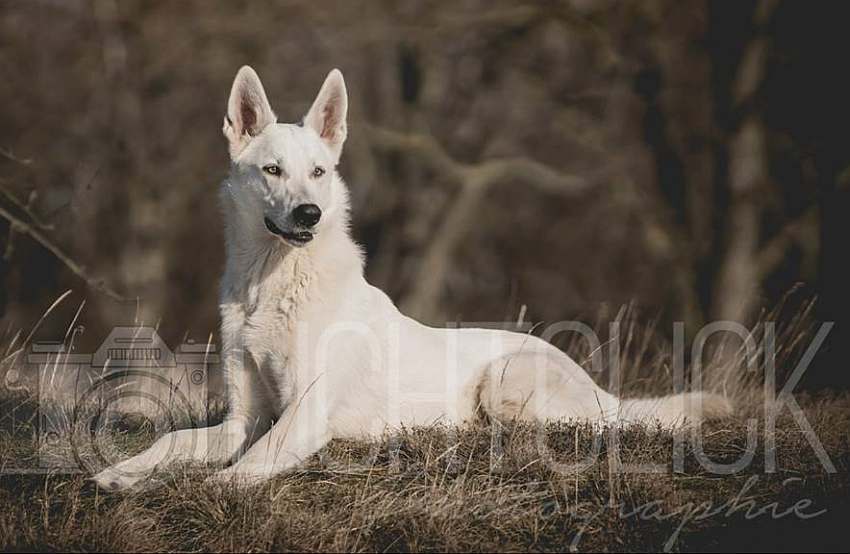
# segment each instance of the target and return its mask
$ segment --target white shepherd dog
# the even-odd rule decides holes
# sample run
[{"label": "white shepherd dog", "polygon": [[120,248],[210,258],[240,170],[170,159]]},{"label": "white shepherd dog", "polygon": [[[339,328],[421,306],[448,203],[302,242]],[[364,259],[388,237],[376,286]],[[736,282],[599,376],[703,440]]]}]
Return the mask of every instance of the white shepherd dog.
[{"label": "white shepherd dog", "polygon": [[258,482],[298,465],[336,437],[359,438],[382,435],[389,429],[438,422],[451,425],[485,415],[496,419],[577,420],[600,426],[637,421],[673,426],[727,414],[731,405],[721,396],[699,393],[640,400],[620,400],[599,387],[581,367],[557,348],[534,336],[498,330],[430,328],[400,313],[385,293],[369,284],[364,277],[362,252],[349,235],[349,195],[336,169],[346,137],[347,91],[341,72],[331,70],[302,124],[278,124],[256,71],[246,66],[240,69],[232,86],[223,131],[229,142],[230,172],[220,191],[226,222],[226,266],[221,286],[222,358],[228,390],[229,411],[223,423],[209,428],[180,430],[161,437],[151,448],[96,475],[93,480],[103,489],[116,490],[132,486],[168,462],[196,460],[227,466],[211,479]]}]

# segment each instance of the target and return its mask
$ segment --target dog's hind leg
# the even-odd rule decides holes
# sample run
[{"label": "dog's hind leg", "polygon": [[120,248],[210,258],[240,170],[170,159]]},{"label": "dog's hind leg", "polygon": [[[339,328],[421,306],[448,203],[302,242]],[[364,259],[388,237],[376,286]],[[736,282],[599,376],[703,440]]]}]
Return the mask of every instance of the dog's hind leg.
[{"label": "dog's hind leg", "polygon": [[506,355],[492,362],[484,373],[479,387],[478,402],[487,415],[499,420],[556,421],[573,421],[590,423],[596,426],[603,426],[615,420],[618,406],[617,399],[597,385],[583,369],[561,352],[537,351],[527,351]]}]

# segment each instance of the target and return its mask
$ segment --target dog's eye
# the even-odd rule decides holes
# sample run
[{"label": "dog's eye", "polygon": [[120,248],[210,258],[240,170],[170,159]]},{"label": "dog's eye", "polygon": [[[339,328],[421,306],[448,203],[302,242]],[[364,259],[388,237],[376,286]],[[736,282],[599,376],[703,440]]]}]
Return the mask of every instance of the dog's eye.
[{"label": "dog's eye", "polygon": [[312,172],[312,176],[313,178],[317,178],[321,177],[325,174],[325,170],[324,168],[320,166],[316,166]]},{"label": "dog's eye", "polygon": [[279,166],[274,164],[273,164],[268,165],[263,167],[263,171],[264,171],[269,174],[275,176],[277,176],[281,174],[281,170]]}]

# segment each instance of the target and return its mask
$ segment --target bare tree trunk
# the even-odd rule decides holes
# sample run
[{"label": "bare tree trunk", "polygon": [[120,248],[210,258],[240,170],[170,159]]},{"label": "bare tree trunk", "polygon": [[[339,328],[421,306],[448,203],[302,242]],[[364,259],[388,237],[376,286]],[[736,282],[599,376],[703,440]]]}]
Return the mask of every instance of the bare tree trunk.
[{"label": "bare tree trunk", "polygon": [[[729,179],[730,199],[729,214],[725,231],[725,250],[715,285],[712,314],[715,319],[747,323],[757,305],[762,276],[759,266],[759,239],[761,208],[759,193],[764,191],[769,179],[768,172],[765,129],[759,113],[750,106],[740,126],[732,138],[729,150]],[[736,105],[740,107],[753,99],[764,77],[768,40],[761,30],[775,8],[775,2],[765,1],[756,8],[757,34],[746,48],[734,86],[733,97]]]},{"label": "bare tree trunk", "polygon": [[715,288],[715,300],[713,314],[715,319],[736,321],[746,323],[756,306],[761,276],[758,265],[759,224],[761,208],[758,204],[757,193],[766,180],[765,141],[763,126],[757,117],[750,116],[734,137],[730,150],[730,185],[732,196],[727,231],[728,242]]}]

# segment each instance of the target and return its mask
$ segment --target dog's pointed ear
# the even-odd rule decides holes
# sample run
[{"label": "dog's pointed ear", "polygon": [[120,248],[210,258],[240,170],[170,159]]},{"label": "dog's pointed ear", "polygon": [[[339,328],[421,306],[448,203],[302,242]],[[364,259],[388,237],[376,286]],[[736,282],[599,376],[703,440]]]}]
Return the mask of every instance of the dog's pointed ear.
[{"label": "dog's pointed ear", "polygon": [[224,123],[223,131],[229,142],[231,156],[236,157],[244,148],[253,136],[257,135],[268,125],[276,122],[276,117],[269,103],[261,82],[257,74],[251,67],[246,65],[240,68],[233,82]]},{"label": "dog's pointed ear", "polygon": [[332,69],[326,78],[313,104],[304,119],[304,125],[314,130],[330,149],[337,162],[341,154],[343,145],[347,135],[347,127],[346,122],[348,102],[347,92],[342,73],[337,69]]}]

